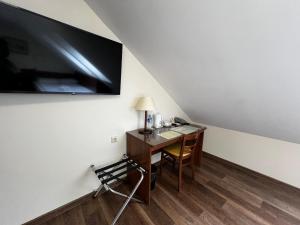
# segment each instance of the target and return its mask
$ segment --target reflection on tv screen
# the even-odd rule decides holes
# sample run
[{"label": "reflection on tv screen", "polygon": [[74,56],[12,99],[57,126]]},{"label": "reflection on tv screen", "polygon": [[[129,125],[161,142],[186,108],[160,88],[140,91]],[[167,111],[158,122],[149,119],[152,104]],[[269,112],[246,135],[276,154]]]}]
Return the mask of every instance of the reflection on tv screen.
[{"label": "reflection on tv screen", "polygon": [[61,93],[84,94],[120,94],[121,69],[122,57],[122,45],[118,43],[81,30],[73,27],[24,10],[0,3],[0,92],[29,93]]}]

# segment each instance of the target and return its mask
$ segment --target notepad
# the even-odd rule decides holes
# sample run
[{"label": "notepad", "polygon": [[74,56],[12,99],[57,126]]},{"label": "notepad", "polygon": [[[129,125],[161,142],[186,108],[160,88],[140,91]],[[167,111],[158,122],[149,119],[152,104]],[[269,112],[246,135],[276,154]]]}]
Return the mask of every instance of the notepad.
[{"label": "notepad", "polygon": [[190,126],[184,125],[186,126],[172,128],[171,131],[173,131],[183,134],[189,134],[197,131],[198,129],[198,128]]},{"label": "notepad", "polygon": [[173,131],[168,131],[158,134],[160,136],[167,139],[171,139],[175,138],[182,135],[180,134],[182,133],[180,133]]}]

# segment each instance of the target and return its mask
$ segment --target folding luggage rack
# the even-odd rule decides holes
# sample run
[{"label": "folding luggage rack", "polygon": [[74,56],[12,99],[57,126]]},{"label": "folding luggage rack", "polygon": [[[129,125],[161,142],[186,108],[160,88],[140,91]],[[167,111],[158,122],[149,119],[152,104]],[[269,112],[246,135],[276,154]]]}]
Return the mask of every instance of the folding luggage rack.
[{"label": "folding luggage rack", "polygon": [[[133,197],[136,191],[140,185],[144,178],[144,175],[146,172],[138,163],[131,159],[126,155],[123,155],[123,157],[120,161],[98,169],[96,169],[94,165],[89,166],[95,173],[100,181],[100,185],[94,195],[94,197],[98,197],[97,196],[102,189],[104,187],[105,191],[109,191],[115,194],[126,198],[126,200],[118,212],[111,224],[114,225],[117,221],[130,201],[133,200],[137,202],[142,203],[142,201],[138,199]],[[109,186],[109,182],[113,181],[114,180],[120,180],[120,177],[132,171],[138,171],[140,174],[140,178],[130,194],[128,195],[124,194],[113,189]]]}]

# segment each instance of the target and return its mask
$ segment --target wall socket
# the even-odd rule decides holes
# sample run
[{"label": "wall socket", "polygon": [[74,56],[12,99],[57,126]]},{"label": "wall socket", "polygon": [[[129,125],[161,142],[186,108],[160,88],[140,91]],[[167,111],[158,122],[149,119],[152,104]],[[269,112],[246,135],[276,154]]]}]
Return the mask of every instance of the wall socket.
[{"label": "wall socket", "polygon": [[112,136],[111,139],[111,143],[115,143],[119,141],[118,140],[117,136]]}]

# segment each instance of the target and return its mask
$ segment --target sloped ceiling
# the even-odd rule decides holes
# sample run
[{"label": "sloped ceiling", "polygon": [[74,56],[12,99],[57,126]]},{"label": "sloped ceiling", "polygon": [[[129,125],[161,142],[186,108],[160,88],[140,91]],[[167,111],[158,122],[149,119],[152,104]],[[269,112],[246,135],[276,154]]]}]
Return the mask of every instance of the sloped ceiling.
[{"label": "sloped ceiling", "polygon": [[146,0],[86,0],[90,6],[144,65],[171,95],[193,121],[284,140],[300,143],[300,2],[296,0],[196,0],[166,0],[162,1]]}]

